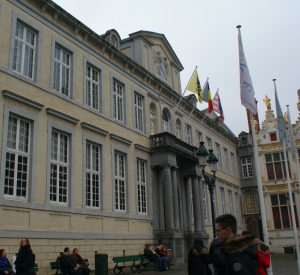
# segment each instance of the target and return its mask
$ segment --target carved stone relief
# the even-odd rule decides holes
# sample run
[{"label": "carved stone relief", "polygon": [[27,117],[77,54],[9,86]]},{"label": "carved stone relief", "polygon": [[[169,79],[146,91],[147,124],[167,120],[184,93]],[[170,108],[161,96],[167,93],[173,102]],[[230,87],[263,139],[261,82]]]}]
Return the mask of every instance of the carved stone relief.
[{"label": "carved stone relief", "polygon": [[169,66],[167,57],[164,57],[164,59],[161,55],[161,52],[158,51],[154,61],[155,61],[156,72],[157,77],[158,77],[167,82],[168,82],[169,72]]}]

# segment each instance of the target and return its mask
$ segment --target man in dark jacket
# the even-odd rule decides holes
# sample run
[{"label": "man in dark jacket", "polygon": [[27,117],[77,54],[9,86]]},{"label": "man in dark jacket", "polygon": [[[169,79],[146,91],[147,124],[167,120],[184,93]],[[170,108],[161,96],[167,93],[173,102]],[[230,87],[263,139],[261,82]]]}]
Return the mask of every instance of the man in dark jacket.
[{"label": "man in dark jacket", "polygon": [[211,242],[209,250],[209,256],[213,263],[215,269],[216,275],[225,275],[226,273],[226,257],[224,249],[224,243],[221,243],[218,237],[217,237]]},{"label": "man in dark jacket", "polygon": [[237,228],[236,218],[230,214],[225,214],[217,217],[215,221],[216,221],[216,232],[220,242],[224,244],[224,250],[227,255],[226,266],[226,275],[256,275],[256,267],[255,262],[258,258],[258,254],[255,248],[254,249],[255,241],[254,243],[255,237],[252,235],[245,235],[241,236],[236,234]]},{"label": "man in dark jacket", "polygon": [[64,250],[64,252],[60,258],[60,264],[61,270],[64,274],[75,275],[81,275],[82,273],[82,269],[81,271],[80,266],[75,264],[71,256],[70,250],[68,246]]}]

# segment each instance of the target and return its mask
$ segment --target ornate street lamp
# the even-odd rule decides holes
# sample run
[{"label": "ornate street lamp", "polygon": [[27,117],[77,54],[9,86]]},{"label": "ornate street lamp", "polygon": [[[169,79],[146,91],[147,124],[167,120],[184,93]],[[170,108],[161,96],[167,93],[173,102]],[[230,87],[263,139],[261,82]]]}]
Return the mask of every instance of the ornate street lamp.
[{"label": "ornate street lamp", "polygon": [[[214,194],[215,182],[216,176],[215,176],[217,169],[217,164],[218,160],[216,156],[214,155],[213,150],[209,150],[208,154],[207,150],[204,145],[204,142],[200,142],[200,145],[198,150],[197,153],[199,160],[199,164],[202,168],[202,171],[205,184],[207,185],[209,190],[211,203],[211,211],[213,230],[213,234],[215,238],[216,233],[215,224],[215,212],[213,200]],[[211,175],[205,172],[205,167],[208,163],[210,167],[210,171],[214,174],[212,175]]]}]

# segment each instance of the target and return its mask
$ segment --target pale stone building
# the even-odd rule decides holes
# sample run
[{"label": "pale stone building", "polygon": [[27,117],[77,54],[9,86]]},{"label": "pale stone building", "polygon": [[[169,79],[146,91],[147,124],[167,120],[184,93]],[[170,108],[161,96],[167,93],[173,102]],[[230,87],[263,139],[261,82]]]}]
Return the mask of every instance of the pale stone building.
[{"label": "pale stone building", "polygon": [[[295,246],[290,207],[291,203],[294,208],[297,227],[299,227],[299,182],[297,174],[297,164],[292,161],[289,144],[287,148],[289,172],[293,198],[289,198],[288,194],[287,177],[287,170],[284,163],[284,158],[283,149],[280,144],[277,124],[276,113],[273,111],[270,100],[266,97],[264,100],[267,108],[264,119],[260,126],[256,122],[256,135],[258,147],[259,163],[261,170],[261,177],[263,188],[264,199],[269,237],[272,247],[272,252],[279,253],[284,253],[287,247],[293,247]],[[261,232],[261,226],[259,200],[257,189],[256,181],[253,176],[254,170],[254,166],[252,153],[250,152],[246,161],[244,162],[242,170],[244,172],[242,180],[252,181],[252,186],[248,188],[248,192],[243,195],[245,199],[245,211],[252,219],[251,223],[247,223],[248,229],[252,232]],[[296,145],[299,154],[300,152],[300,121],[299,118],[292,126],[295,137]],[[242,135],[245,139],[248,138],[252,144],[251,138],[246,135]],[[300,100],[297,105],[300,112]],[[281,106],[284,112],[285,107]],[[299,97],[300,91],[297,92]]]},{"label": "pale stone building", "polygon": [[205,141],[206,147],[214,150],[219,160],[214,201],[216,215],[229,212],[237,216],[239,229],[244,228],[240,206],[240,178],[236,156],[238,140],[226,126],[220,124],[214,115],[207,116],[196,108],[188,120],[196,100],[195,96],[184,97],[175,113],[176,106],[182,96],[180,74],[183,67],[164,34],[143,31],[137,32],[122,40],[116,30],[109,30],[103,35],[98,35],[52,1],[40,0],[0,0],[0,85],[2,96],[0,111],[4,118],[0,122],[1,155],[0,226],[1,248],[6,249],[9,258],[18,251],[20,237],[29,237],[41,273],[50,273],[49,262],[54,261],[65,246],[77,247],[84,258],[88,258],[93,270],[95,250],[109,255],[109,268],[113,267],[112,256],[141,253],[146,242],[155,243],[161,238],[168,248],[172,248],[175,262],[185,262],[193,237],[212,238],[212,224],[209,193],[206,186],[201,180],[201,173],[196,153],[199,141]]}]

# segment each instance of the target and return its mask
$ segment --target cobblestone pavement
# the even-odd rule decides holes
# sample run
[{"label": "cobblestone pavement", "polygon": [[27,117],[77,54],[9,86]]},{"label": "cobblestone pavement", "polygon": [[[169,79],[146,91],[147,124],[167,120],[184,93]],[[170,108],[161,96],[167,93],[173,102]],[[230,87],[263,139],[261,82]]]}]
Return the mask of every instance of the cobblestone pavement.
[{"label": "cobblestone pavement", "polygon": [[[273,271],[273,275],[296,275],[300,273],[298,273],[297,262],[295,259],[295,255],[293,254],[272,254],[271,256]],[[156,269],[150,268],[150,270],[146,272],[142,272],[142,274],[147,275],[157,275],[161,274],[166,275],[187,275],[187,265],[185,264],[180,264],[175,266],[171,266],[172,270],[170,271],[164,272],[160,272]],[[124,270],[124,275],[128,275],[132,273],[130,269],[131,268],[127,268],[125,269]],[[109,270],[109,275],[113,275],[113,270]],[[132,274],[138,275],[140,274],[138,273],[134,273]]]}]

